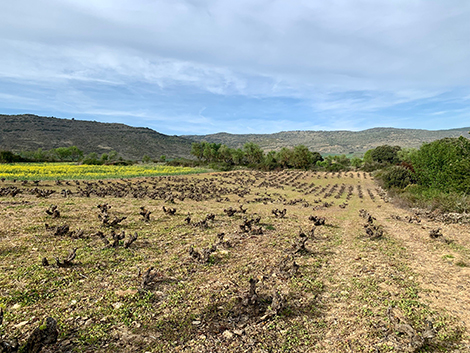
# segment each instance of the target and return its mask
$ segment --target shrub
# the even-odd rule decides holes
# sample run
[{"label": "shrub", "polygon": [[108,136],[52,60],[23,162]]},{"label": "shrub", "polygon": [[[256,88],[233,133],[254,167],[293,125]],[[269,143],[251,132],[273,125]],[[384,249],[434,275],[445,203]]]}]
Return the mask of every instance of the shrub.
[{"label": "shrub", "polygon": [[417,180],[418,184],[422,185],[429,188],[434,188],[444,192],[460,192],[466,194],[470,194],[470,141],[462,136],[458,138],[446,138],[429,143],[423,144],[421,148],[411,156],[411,162],[416,172]]},{"label": "shrub", "polygon": [[0,151],[0,163],[11,163],[20,162],[24,160],[18,155],[17,155],[10,151]]},{"label": "shrub", "polygon": [[399,158],[398,153],[401,149],[399,146],[395,146],[384,145],[380,146],[379,146],[372,150],[370,156],[372,160],[379,163],[394,164],[398,163],[399,162]]},{"label": "shrub", "polygon": [[402,166],[393,166],[388,169],[382,173],[381,178],[384,184],[384,187],[388,189],[392,188],[396,188],[403,189],[409,185],[415,182],[415,178],[411,170],[406,168]]}]

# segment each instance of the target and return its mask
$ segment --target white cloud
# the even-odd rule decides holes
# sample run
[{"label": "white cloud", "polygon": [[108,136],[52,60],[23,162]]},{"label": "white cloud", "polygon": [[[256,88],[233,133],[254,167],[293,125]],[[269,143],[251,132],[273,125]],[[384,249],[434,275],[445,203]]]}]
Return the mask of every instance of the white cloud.
[{"label": "white cloud", "polygon": [[[368,0],[297,1],[263,0],[219,1],[213,0],[100,0],[87,2],[79,0],[17,0],[1,2],[0,7],[0,44],[3,50],[0,60],[0,80],[13,80],[19,84],[32,85],[58,91],[57,100],[64,99],[64,106],[76,104],[79,110],[111,110],[84,88],[77,88],[77,84],[117,87],[131,91],[154,90],[164,94],[169,90],[179,90],[185,95],[192,90],[217,96],[257,98],[294,98],[302,101],[316,113],[324,113],[337,119],[347,112],[372,112],[412,102],[443,100],[461,102],[468,98],[470,75],[470,47],[467,42],[470,37],[470,2],[462,0],[449,1],[403,0],[390,1]],[[194,118],[205,102],[182,115]]]}]

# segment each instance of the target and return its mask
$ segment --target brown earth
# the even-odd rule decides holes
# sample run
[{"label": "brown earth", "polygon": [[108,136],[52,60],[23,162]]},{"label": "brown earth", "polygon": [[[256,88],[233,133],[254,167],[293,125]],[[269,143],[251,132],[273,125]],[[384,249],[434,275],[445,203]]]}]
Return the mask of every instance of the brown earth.
[{"label": "brown earth", "polygon": [[[414,213],[396,207],[366,173],[331,174],[297,171],[269,172],[235,172],[139,179],[69,182],[42,181],[37,185],[8,181],[0,182],[0,302],[5,311],[0,333],[4,341],[16,337],[23,343],[45,317],[52,316],[58,321],[59,341],[45,348],[44,352],[136,352],[390,352],[470,352],[467,330],[470,304],[470,228],[468,224],[445,224],[415,217]],[[106,246],[98,231],[112,244],[112,230],[118,234],[125,232],[124,238],[115,242],[116,247]],[[61,214],[55,218],[45,212],[53,203]],[[442,235],[435,240],[429,236],[431,230],[441,228]],[[64,260],[74,247],[77,257],[68,263]],[[136,232],[139,238],[125,248],[126,241]],[[141,207],[150,212],[150,221],[144,221]],[[106,213],[96,206],[105,203],[111,206]],[[69,229],[60,234],[57,226],[69,225]],[[14,187],[21,192],[12,197]],[[51,196],[44,190],[55,190]],[[41,264],[45,256],[48,266]],[[115,227],[105,226],[115,221]]]}]

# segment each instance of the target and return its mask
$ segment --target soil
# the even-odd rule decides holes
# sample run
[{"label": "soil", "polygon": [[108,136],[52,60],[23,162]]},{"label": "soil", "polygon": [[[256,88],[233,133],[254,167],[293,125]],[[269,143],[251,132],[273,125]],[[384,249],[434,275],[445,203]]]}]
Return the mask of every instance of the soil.
[{"label": "soil", "polygon": [[[0,304],[4,311],[0,342],[16,338],[22,343],[47,316],[57,319],[58,341],[43,348],[43,352],[356,352],[470,352],[467,328],[470,322],[470,224],[464,223],[448,224],[417,216],[414,211],[398,208],[367,173],[326,173],[307,171],[287,171],[275,172],[237,171],[184,176],[94,181],[40,181],[39,186],[6,180],[0,184]],[[55,204],[60,214],[54,218],[46,213]],[[442,237],[430,238],[430,230],[441,228]],[[54,228],[69,225],[69,231],[58,234]],[[64,261],[74,248],[78,250],[72,260]],[[312,220],[324,218],[325,224],[315,226]],[[13,187],[22,190],[14,196],[8,193]],[[138,237],[134,242],[126,243],[135,233]],[[39,193],[34,188],[57,191]],[[281,218],[276,210],[286,212]],[[231,207],[236,213],[226,212]]]}]

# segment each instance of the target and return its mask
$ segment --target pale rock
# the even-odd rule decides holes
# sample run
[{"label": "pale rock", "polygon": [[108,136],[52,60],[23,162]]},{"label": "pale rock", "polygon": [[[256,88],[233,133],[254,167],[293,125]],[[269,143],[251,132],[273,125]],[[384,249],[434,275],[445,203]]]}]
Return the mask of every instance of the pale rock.
[{"label": "pale rock", "polygon": [[117,303],[113,303],[112,305],[116,310],[120,308],[124,305],[122,302],[115,302]]},{"label": "pale rock", "polygon": [[228,339],[232,339],[233,337],[233,333],[231,331],[227,330],[225,330],[222,335],[223,335],[224,338]]},{"label": "pale rock", "polygon": [[29,321],[23,321],[18,324],[13,327],[17,328],[20,328],[26,325],[26,323],[27,325]]}]

